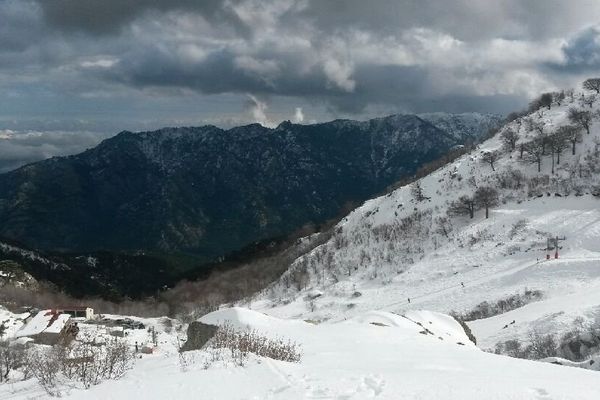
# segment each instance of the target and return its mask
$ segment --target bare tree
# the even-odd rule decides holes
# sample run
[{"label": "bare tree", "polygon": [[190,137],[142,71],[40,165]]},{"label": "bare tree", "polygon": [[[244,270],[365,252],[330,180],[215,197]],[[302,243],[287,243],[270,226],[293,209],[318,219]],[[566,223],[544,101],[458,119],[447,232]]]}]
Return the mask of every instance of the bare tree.
[{"label": "bare tree", "polygon": [[565,125],[567,126],[562,126],[558,128],[557,133],[558,134],[565,138],[566,141],[572,145],[572,155],[576,155],[576,144],[582,142],[582,134],[580,126],[572,125]]},{"label": "bare tree", "polygon": [[548,133],[546,129],[546,124],[542,121],[535,121],[531,120],[529,124],[529,130],[536,133],[536,140],[540,141],[542,145],[542,151],[543,151],[542,155],[546,155],[546,147],[548,143]]},{"label": "bare tree", "polygon": [[574,101],[574,89],[569,89],[565,90],[565,96],[572,104]]},{"label": "bare tree", "polygon": [[523,143],[521,143],[519,147],[520,157],[522,160],[523,158],[523,157],[525,150],[525,144]]},{"label": "bare tree", "polygon": [[544,142],[541,138],[537,138],[532,141],[524,145],[525,150],[526,154],[523,158],[524,161],[530,163],[536,163],[538,168],[538,172],[541,172],[541,164],[545,151],[545,147]]},{"label": "bare tree", "polygon": [[56,346],[49,349],[32,349],[30,353],[27,357],[28,368],[37,380],[41,387],[45,390],[47,394],[53,397],[58,397],[61,395],[60,384],[61,380],[60,371],[65,362],[67,355],[64,347],[60,346]]},{"label": "bare tree", "polygon": [[565,92],[563,89],[562,91],[553,93],[553,99],[555,103],[559,106],[560,106],[565,99],[566,97]]},{"label": "bare tree", "polygon": [[15,370],[23,365],[25,361],[25,350],[23,346],[18,344],[7,342],[9,341],[0,342],[0,383],[7,380],[11,371]]},{"label": "bare tree", "polygon": [[568,147],[568,142],[566,137],[562,135],[558,130],[552,134],[548,137],[548,141],[550,148],[551,152],[552,166],[551,171],[553,175],[555,171],[555,154],[556,156],[556,164],[560,164],[560,155],[564,149]]},{"label": "bare tree", "polygon": [[553,101],[553,94],[551,93],[543,93],[541,96],[533,100],[529,105],[529,111],[532,112],[536,111],[543,107],[550,109]]},{"label": "bare tree", "polygon": [[528,132],[536,132],[540,135],[544,134],[545,123],[542,121],[535,121],[533,118],[529,117],[524,120],[525,128]]},{"label": "bare tree", "polygon": [[582,85],[584,89],[594,91],[598,94],[600,94],[600,78],[591,78],[584,81]]},{"label": "bare tree", "polygon": [[592,94],[585,96],[584,94],[580,99],[580,104],[583,106],[587,106],[590,108],[592,108],[597,98],[596,94]]},{"label": "bare tree", "polygon": [[517,189],[521,188],[523,181],[526,179],[524,174],[518,169],[514,169],[509,165],[505,170],[494,176],[500,189]]},{"label": "bare tree", "polygon": [[482,186],[477,189],[474,197],[476,204],[481,207],[485,208],[485,214],[486,220],[489,216],[489,208],[492,207],[497,206],[499,202],[499,196],[497,190],[491,187],[487,186]]},{"label": "bare tree", "polygon": [[495,171],[494,163],[500,158],[501,154],[497,151],[487,151],[483,153],[481,160],[486,163],[490,165],[492,169],[492,171]]},{"label": "bare tree", "polygon": [[455,201],[450,204],[448,211],[450,214],[459,215],[469,215],[471,219],[474,217],[474,213],[476,206],[476,202],[474,197],[472,196],[463,195]]},{"label": "bare tree", "polygon": [[518,133],[512,129],[508,128],[503,131],[501,135],[501,139],[505,147],[511,151],[515,151],[517,140],[518,142],[519,137]]},{"label": "bare tree", "polygon": [[549,357],[553,357],[557,355],[557,350],[558,346],[554,337],[550,334],[546,335],[536,331],[529,332],[529,337],[530,343],[526,351],[531,355],[527,358],[540,359]]},{"label": "bare tree", "polygon": [[435,219],[436,226],[435,231],[435,232],[447,238],[449,238],[449,236],[452,231],[452,225],[451,221],[448,217],[444,216],[440,216]]},{"label": "bare tree", "polygon": [[551,107],[553,100],[553,94],[551,93],[545,93],[540,96],[539,103],[541,107],[546,107],[549,111],[551,108]]},{"label": "bare tree", "polygon": [[532,117],[524,117],[523,120],[523,125],[526,131],[529,132],[533,132],[534,130],[535,123],[536,123]]},{"label": "bare tree", "polygon": [[414,199],[418,202],[420,202],[428,198],[425,196],[423,188],[420,180],[416,180],[418,181],[413,182],[410,187],[410,192]]},{"label": "bare tree", "polygon": [[592,113],[588,111],[581,110],[571,107],[568,112],[568,117],[569,121],[576,125],[581,127],[581,128],[585,129],[587,134],[590,134],[590,129],[593,117]]}]

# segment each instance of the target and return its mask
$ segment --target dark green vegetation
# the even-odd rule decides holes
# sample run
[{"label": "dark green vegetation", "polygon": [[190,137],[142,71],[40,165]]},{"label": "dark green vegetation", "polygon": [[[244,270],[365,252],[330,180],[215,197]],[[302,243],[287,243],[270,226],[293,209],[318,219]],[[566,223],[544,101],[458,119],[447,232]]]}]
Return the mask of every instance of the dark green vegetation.
[{"label": "dark green vegetation", "polygon": [[122,299],[124,294],[136,298],[149,293],[154,293],[160,288],[166,285],[173,285],[176,281],[177,271],[175,264],[171,264],[164,258],[142,255],[133,255],[112,253],[103,251],[85,255],[52,253],[43,254],[4,243],[0,243],[0,258],[4,260],[10,260],[16,263],[25,271],[32,275],[38,280],[52,282],[70,294],[77,297],[101,295],[106,298],[117,300]]},{"label": "dark green vegetation", "polygon": [[274,129],[253,125],[224,130],[210,126],[195,128],[172,128],[140,133],[123,132],[92,149],[74,156],[54,158],[23,167],[0,176],[0,236],[43,252],[45,257],[66,267],[51,268],[34,260],[16,259],[35,278],[54,282],[74,295],[130,296],[137,297],[153,293],[180,280],[201,278],[223,260],[240,259],[261,251],[276,238],[285,238],[307,225],[317,225],[337,216],[347,203],[365,201],[398,180],[412,175],[424,164],[439,158],[455,146],[476,140],[499,122],[497,117],[467,115],[451,117],[402,115],[361,122],[342,120],[313,125],[296,125],[286,122]]}]

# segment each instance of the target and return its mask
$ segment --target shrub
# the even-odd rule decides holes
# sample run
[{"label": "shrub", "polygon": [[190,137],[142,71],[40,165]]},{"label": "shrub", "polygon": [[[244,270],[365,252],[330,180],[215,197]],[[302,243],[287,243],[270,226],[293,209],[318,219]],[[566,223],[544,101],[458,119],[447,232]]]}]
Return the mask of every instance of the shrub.
[{"label": "shrub", "polygon": [[237,365],[243,366],[246,362],[250,353],[260,356],[282,361],[291,362],[300,362],[302,354],[300,346],[294,342],[281,339],[274,339],[266,337],[254,330],[237,330],[230,324],[224,324],[219,327],[213,337],[207,345],[208,350],[213,352],[213,361],[219,360],[223,354],[218,351],[224,349],[230,353],[231,357]]},{"label": "shrub", "polygon": [[582,361],[600,350],[600,321],[587,325],[576,319],[573,329],[561,335],[558,339],[553,334],[543,334],[538,331],[531,331],[528,336],[528,340],[523,343],[515,339],[499,343],[495,347],[494,353],[507,355],[512,357],[530,359],[541,359],[551,357],[560,357],[572,361]]},{"label": "shrub", "polygon": [[528,223],[528,219],[521,219],[517,221],[516,221],[511,228],[508,234],[509,238],[512,239],[527,228]]},{"label": "shrub", "polygon": [[50,349],[33,348],[27,355],[27,368],[36,379],[40,385],[46,392],[50,396],[61,396],[60,387],[61,379],[60,372],[66,358],[66,353],[62,347],[54,347]]},{"label": "shrub", "polygon": [[27,368],[49,395],[60,397],[62,382],[78,383],[86,389],[107,379],[119,379],[131,366],[135,356],[124,341],[114,338],[103,344],[95,341],[76,342],[71,346],[55,346],[49,349],[34,347],[28,352],[25,363]]},{"label": "shrub", "polygon": [[24,346],[11,343],[7,341],[2,341],[4,342],[0,342],[0,383],[4,381],[8,380],[10,372],[17,369],[22,367],[25,361],[25,351]]},{"label": "shrub", "polygon": [[518,293],[492,303],[485,301],[479,304],[473,309],[465,313],[461,314],[455,312],[451,313],[457,320],[470,321],[487,318],[507,312],[521,307],[531,302],[542,299],[543,294],[540,290],[526,290],[522,293]]},{"label": "shrub", "polygon": [[545,335],[536,331],[534,331],[529,333],[529,345],[523,350],[529,359],[540,359],[557,356],[557,351],[558,345],[553,335],[549,334]]}]

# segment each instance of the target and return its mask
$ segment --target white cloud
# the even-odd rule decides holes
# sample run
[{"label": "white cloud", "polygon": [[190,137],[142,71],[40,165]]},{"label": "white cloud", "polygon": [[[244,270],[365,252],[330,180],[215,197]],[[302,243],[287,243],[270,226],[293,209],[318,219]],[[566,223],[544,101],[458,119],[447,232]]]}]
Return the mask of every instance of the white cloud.
[{"label": "white cloud", "polygon": [[334,58],[324,60],[323,66],[323,70],[329,81],[339,88],[347,92],[353,92],[357,83],[351,77],[353,71],[352,64],[350,61],[342,62]]},{"label": "white cloud", "polygon": [[7,129],[0,129],[0,139],[10,139],[14,136],[15,132],[13,130]]},{"label": "white cloud", "polygon": [[96,58],[98,59],[86,60],[82,61],[80,64],[81,67],[86,68],[109,68],[115,65],[118,61],[118,59],[114,58]]},{"label": "white cloud", "polygon": [[300,124],[304,122],[305,117],[303,111],[304,110],[300,107],[296,107],[295,110],[293,121],[295,123]]},{"label": "white cloud", "polygon": [[253,95],[249,94],[247,95],[250,100],[250,114],[253,121],[258,123],[266,127],[270,127],[272,128],[276,126],[276,123],[268,118],[266,114],[268,107],[266,103],[260,100]]},{"label": "white cloud", "polygon": [[4,172],[19,167],[26,163],[37,161],[51,157],[78,153],[96,145],[108,135],[102,134],[82,131],[80,132],[48,131],[44,132],[38,131],[24,131],[0,130],[0,172]]}]

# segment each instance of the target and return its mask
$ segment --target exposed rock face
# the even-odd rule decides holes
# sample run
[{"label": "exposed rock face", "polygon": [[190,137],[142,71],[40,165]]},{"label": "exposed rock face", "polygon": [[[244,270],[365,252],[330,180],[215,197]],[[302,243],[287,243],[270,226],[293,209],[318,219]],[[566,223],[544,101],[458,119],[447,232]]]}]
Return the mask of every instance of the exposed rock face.
[{"label": "exposed rock face", "polygon": [[187,340],[181,348],[181,352],[185,351],[198,350],[202,348],[215,334],[218,328],[217,326],[205,324],[199,321],[193,321],[189,326],[187,330]]},{"label": "exposed rock face", "polygon": [[477,343],[476,337],[473,334],[470,328],[463,320],[459,318],[453,317],[461,326],[463,329],[465,333],[471,342],[476,345]]},{"label": "exposed rock face", "polygon": [[210,126],[195,128],[167,128],[152,132],[123,132],[92,149],[74,156],[55,158],[28,165],[0,176],[0,236],[23,243],[30,247],[50,251],[84,252],[103,250],[181,252],[194,254],[203,262],[210,262],[258,241],[286,235],[310,222],[320,223],[335,216],[347,201],[364,201],[399,179],[412,174],[423,164],[439,157],[455,146],[474,139],[486,132],[493,117],[469,118],[469,130],[463,132],[459,122],[466,117],[453,117],[451,123],[438,114],[434,120],[441,126],[452,127],[451,133],[426,120],[413,115],[398,115],[363,122],[340,120],[314,125],[297,125],[286,122],[273,130],[256,124],[225,130]]}]

